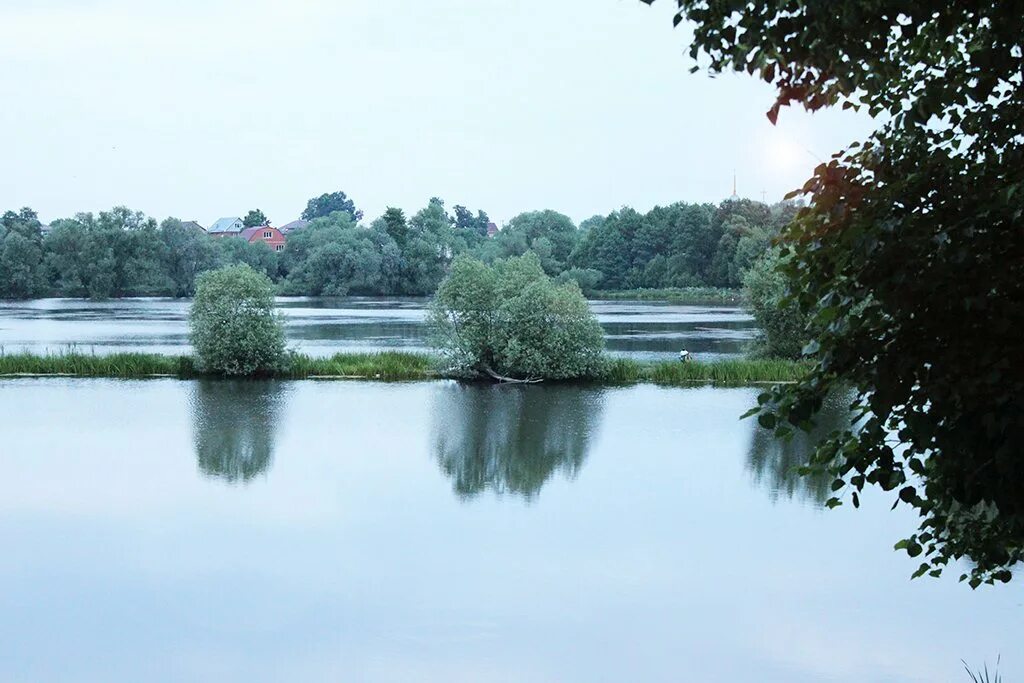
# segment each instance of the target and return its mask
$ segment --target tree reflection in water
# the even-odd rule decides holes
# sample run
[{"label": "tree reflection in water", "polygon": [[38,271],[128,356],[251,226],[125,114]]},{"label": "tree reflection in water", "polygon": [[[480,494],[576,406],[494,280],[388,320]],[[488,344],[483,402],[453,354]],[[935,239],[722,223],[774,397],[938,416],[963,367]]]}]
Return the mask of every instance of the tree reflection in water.
[{"label": "tree reflection in water", "polygon": [[792,439],[788,441],[774,438],[772,430],[763,429],[752,419],[753,428],[747,462],[747,468],[756,483],[766,487],[772,500],[776,501],[782,496],[790,499],[795,498],[822,504],[832,495],[830,489],[833,478],[825,474],[800,475],[797,471],[799,467],[807,464],[819,441],[831,435],[833,431],[845,428],[849,423],[849,405],[854,396],[833,394],[826,399],[811,432],[795,430]]},{"label": "tree reflection in water", "polygon": [[246,482],[267,470],[273,458],[275,431],[284,404],[285,386],[278,381],[200,380],[193,383],[191,404],[195,451],[200,471],[209,476],[222,478],[230,482]]},{"label": "tree reflection in water", "polygon": [[600,422],[603,400],[601,390],[562,385],[540,386],[463,385],[454,383],[442,388],[435,394],[433,408],[433,440],[435,455],[441,468],[453,481],[453,488],[460,497],[468,499],[488,489],[500,494],[513,493],[530,501],[557,470],[570,479],[575,477],[586,459],[591,439]]}]

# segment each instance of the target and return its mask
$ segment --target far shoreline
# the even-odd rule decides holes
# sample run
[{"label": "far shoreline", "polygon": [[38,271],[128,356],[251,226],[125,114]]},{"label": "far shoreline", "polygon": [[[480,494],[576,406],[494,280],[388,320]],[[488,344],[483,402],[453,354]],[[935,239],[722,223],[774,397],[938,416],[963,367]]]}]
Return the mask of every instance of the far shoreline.
[{"label": "far shoreline", "polygon": [[[713,305],[742,307],[745,303],[743,291],[738,289],[696,287],[690,288],[648,289],[642,288],[623,290],[591,291],[584,296],[590,302],[613,301],[636,301],[665,302],[683,305]],[[46,296],[23,299],[0,299],[0,305],[12,305],[50,300],[98,303],[138,300],[165,301],[191,301],[192,297],[178,297],[161,294],[140,294],[103,298]],[[401,294],[352,294],[344,296],[333,296],[290,294],[275,294],[275,299],[288,300],[314,299],[319,300],[396,300],[429,302],[433,297]]]}]

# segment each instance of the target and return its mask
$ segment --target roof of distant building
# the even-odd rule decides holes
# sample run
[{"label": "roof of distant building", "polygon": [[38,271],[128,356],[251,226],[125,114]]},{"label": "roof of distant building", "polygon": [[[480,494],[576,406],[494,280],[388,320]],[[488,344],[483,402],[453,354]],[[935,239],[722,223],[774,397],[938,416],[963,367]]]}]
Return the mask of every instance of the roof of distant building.
[{"label": "roof of distant building", "polygon": [[182,226],[186,228],[192,228],[200,230],[205,232],[205,228],[200,224],[196,221],[183,221]]},{"label": "roof of distant building", "polygon": [[499,230],[496,224],[492,222],[488,222],[487,227],[487,236],[492,237],[497,234]]},{"label": "roof of distant building", "polygon": [[209,228],[207,232],[212,233],[237,233],[242,231],[244,225],[240,217],[224,217],[219,219]]},{"label": "roof of distant building", "polygon": [[260,226],[257,226],[246,228],[239,233],[241,237],[247,240],[251,240],[252,237],[263,231],[270,230],[280,230],[269,225],[264,225]]},{"label": "roof of distant building", "polygon": [[290,222],[280,227],[281,232],[286,234],[294,230],[300,229],[308,225],[310,221],[299,219]]}]

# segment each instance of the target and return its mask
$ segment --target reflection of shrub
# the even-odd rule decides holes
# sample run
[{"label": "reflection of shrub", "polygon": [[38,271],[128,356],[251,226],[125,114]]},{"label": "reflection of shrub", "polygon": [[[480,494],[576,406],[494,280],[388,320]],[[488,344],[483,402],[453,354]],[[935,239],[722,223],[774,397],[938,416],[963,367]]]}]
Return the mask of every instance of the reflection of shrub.
[{"label": "reflection of shrub", "polygon": [[192,406],[194,443],[198,466],[203,473],[230,481],[247,481],[265,472],[272,461],[276,423],[280,418],[285,386],[279,382],[247,381],[201,380],[193,384]]},{"label": "reflection of shrub", "polygon": [[747,459],[747,468],[756,482],[766,487],[773,501],[782,496],[789,498],[797,497],[822,504],[829,498],[834,477],[816,467],[802,475],[800,469],[808,466],[819,443],[849,426],[851,411],[849,406],[853,398],[852,394],[837,392],[826,397],[810,431],[795,430],[789,439],[776,438],[772,430],[766,429],[754,422]]},{"label": "reflection of shrub", "polygon": [[575,281],[558,286],[544,272],[537,256],[530,252],[520,257],[499,261],[490,266],[469,257],[459,257],[438,289],[430,314],[432,332],[452,371],[470,376],[499,375],[521,378],[562,379],[592,376],[601,368],[603,344],[602,330]]},{"label": "reflection of shrub", "polygon": [[496,493],[511,493],[530,499],[537,494],[548,479],[557,472],[570,479],[575,477],[587,457],[591,438],[600,423],[603,396],[600,390],[567,385],[511,386],[453,384],[437,390],[433,411],[435,455],[442,470],[452,481],[453,488],[460,497],[470,498],[488,489]]},{"label": "reflection of shrub", "polygon": [[236,376],[247,376],[271,373],[284,367],[285,343],[283,323],[274,309],[273,286],[268,278],[245,265],[223,268],[205,273],[198,278],[196,296],[190,313],[191,341],[196,351],[197,365],[201,371]]}]

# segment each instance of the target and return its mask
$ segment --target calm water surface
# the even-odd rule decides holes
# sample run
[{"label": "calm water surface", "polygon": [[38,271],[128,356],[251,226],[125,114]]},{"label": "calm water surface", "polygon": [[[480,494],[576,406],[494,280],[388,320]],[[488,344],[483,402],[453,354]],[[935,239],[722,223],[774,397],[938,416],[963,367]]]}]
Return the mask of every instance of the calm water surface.
[{"label": "calm water surface", "polygon": [[1024,588],[1019,584],[973,592],[951,578],[908,581],[915,563],[890,548],[915,520],[884,498],[867,496],[861,509],[821,510],[826,482],[796,481],[787,473],[805,454],[799,442],[782,449],[736,417],[755,401],[754,390],[463,386],[447,382],[405,384],[136,381],[23,379],[0,381],[0,547],[0,682],[319,681],[556,682],[689,681],[769,682],[964,681],[960,658],[979,664],[1002,654],[1006,681],[1023,677]]},{"label": "calm water surface", "polygon": [[[8,351],[58,352],[73,346],[87,352],[143,351],[176,354],[189,352],[187,320],[189,301],[169,299],[125,299],[102,302],[68,299],[48,299],[23,302],[0,302],[0,346]],[[596,301],[590,302],[605,330],[608,349],[613,353],[644,359],[675,359],[683,347],[705,359],[740,354],[757,332],[751,317],[739,308],[677,305],[661,302]],[[291,346],[312,355],[327,356],[341,351],[426,350],[425,299],[371,298],[317,299],[312,298],[279,298],[278,303],[287,319],[287,333]]]}]

